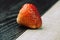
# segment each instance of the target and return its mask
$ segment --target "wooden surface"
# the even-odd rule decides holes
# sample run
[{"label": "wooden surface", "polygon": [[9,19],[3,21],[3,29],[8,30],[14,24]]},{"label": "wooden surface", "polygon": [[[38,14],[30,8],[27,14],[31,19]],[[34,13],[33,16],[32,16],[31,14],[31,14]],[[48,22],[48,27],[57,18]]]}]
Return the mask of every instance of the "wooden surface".
[{"label": "wooden surface", "polygon": [[17,40],[60,40],[60,1],[59,1],[54,5],[53,4],[52,8],[49,8],[51,9],[47,11],[42,17],[42,23],[43,21],[42,25],[43,24],[41,29],[39,29],[33,30],[29,29],[16,39]]},{"label": "wooden surface", "polygon": [[0,0],[0,40],[16,40],[16,38],[20,36],[22,34],[28,29],[26,28],[25,28],[22,26],[17,24],[16,19],[19,11],[23,4],[28,3],[32,3],[36,5],[37,7],[37,8],[41,14],[42,15],[55,3],[57,3],[55,2],[59,0]]}]

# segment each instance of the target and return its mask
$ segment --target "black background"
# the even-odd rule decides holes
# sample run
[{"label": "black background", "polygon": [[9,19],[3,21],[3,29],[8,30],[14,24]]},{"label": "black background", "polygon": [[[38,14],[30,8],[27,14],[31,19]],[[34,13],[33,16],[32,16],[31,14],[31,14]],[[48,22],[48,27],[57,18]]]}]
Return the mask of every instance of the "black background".
[{"label": "black background", "polygon": [[0,40],[14,40],[24,32],[28,29],[23,27],[22,27],[16,23],[16,21],[17,15],[23,4],[24,5],[26,3],[31,3],[35,5],[36,5],[37,8],[40,13],[41,17],[53,4],[57,1],[59,0],[0,0]]}]

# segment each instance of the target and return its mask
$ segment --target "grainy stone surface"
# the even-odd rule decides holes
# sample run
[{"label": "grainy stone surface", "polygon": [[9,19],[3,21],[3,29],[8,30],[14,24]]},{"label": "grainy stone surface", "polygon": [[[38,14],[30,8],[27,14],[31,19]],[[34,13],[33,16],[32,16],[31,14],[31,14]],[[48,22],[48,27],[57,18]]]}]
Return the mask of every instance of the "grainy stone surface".
[{"label": "grainy stone surface", "polygon": [[58,1],[55,5],[51,7],[51,9],[46,12],[42,17],[42,21],[43,23],[42,28],[35,30],[31,30],[29,29],[26,31],[20,36],[15,40],[60,40],[60,1]]}]

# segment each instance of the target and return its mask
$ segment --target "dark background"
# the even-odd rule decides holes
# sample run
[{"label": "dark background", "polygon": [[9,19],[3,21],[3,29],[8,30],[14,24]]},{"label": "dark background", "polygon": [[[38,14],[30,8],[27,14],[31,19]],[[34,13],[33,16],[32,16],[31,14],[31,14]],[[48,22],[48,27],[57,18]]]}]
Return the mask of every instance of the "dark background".
[{"label": "dark background", "polygon": [[38,7],[38,12],[39,10],[41,17],[53,4],[57,1],[59,0],[0,0],[0,40],[14,40],[24,32],[28,29],[26,28],[25,28],[17,24],[16,21],[17,15],[19,11],[23,4],[27,3],[31,3],[35,5],[36,5],[37,9]]}]

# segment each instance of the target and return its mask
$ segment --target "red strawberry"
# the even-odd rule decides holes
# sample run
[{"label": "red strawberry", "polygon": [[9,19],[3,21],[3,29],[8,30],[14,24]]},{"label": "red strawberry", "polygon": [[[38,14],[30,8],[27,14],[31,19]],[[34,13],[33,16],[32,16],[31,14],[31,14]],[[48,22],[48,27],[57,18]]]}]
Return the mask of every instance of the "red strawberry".
[{"label": "red strawberry", "polygon": [[35,6],[35,5],[27,3],[26,4],[25,3],[19,12],[18,16],[17,17],[17,23],[20,24],[27,26],[25,27],[34,28],[40,28],[42,24],[41,16],[40,16],[38,11],[36,7]]}]

